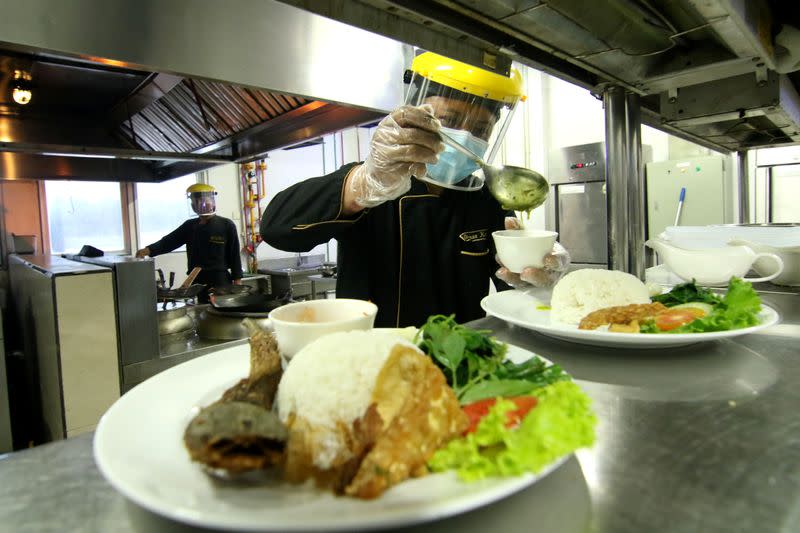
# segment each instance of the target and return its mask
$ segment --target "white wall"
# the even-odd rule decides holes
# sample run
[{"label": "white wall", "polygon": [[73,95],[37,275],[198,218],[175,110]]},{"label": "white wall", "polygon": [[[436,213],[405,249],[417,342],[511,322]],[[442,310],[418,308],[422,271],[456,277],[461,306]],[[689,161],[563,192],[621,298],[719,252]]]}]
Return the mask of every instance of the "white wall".
[{"label": "white wall", "polygon": [[[276,194],[294,184],[309,178],[326,174],[325,158],[328,146],[318,145],[288,150],[277,150],[269,153],[267,160],[267,168],[265,178],[266,193],[265,198],[262,202],[262,209],[266,207]],[[259,261],[285,257],[293,257],[298,254],[277,249],[263,242],[257,247],[257,257]],[[335,243],[331,243],[330,246],[320,245],[303,254],[327,254],[327,250],[331,250],[335,261]],[[327,172],[334,171],[331,167]]]},{"label": "white wall", "polygon": [[234,164],[226,164],[208,169],[205,173],[205,177],[208,184],[216,188],[217,192],[216,202],[217,214],[223,217],[231,219],[235,224],[240,234],[240,243],[243,235],[242,214],[241,187],[238,166]]}]

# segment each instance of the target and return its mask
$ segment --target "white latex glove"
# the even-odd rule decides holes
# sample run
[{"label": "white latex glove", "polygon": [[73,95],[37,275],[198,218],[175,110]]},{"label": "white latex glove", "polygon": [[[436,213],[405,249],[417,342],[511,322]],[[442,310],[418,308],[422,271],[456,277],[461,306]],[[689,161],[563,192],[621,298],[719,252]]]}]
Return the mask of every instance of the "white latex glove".
[{"label": "white latex glove", "polygon": [[[496,258],[501,267],[496,273],[497,277],[515,288],[524,288],[530,285],[547,288],[554,286],[565,273],[570,263],[570,256],[566,249],[555,241],[552,251],[543,257],[543,267],[526,267],[519,273],[511,272]],[[505,217],[505,228],[509,230],[521,229],[518,219],[511,217]]]},{"label": "white latex glove", "polygon": [[355,169],[349,178],[348,185],[353,193],[356,203],[363,207],[372,207],[400,196],[409,190],[411,183],[411,176],[424,176],[427,163],[437,163],[437,154],[443,150],[444,146],[438,134],[440,123],[434,116],[432,105],[421,106],[402,106],[394,111],[380,122],[372,137],[369,153],[364,163]]}]

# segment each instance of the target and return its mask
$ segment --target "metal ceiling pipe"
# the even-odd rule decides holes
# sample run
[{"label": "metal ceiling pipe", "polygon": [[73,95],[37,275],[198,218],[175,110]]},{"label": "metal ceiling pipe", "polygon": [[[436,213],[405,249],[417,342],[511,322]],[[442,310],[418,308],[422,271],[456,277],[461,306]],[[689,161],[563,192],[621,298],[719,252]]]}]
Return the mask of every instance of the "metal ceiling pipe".
[{"label": "metal ceiling pipe", "polygon": [[643,280],[645,275],[645,255],[644,242],[646,233],[645,192],[641,153],[641,117],[639,96],[618,86],[609,86],[603,93],[606,124],[606,193],[608,220],[608,269],[628,272]]},{"label": "metal ceiling pipe", "polygon": [[646,252],[644,243],[646,238],[646,208],[647,204],[644,171],[642,160],[641,123],[641,113],[640,96],[634,93],[626,92],[626,141],[628,169],[627,177],[628,213],[626,218],[628,225],[628,272],[644,281],[646,264]]},{"label": "metal ceiling pipe", "polygon": [[738,178],[738,223],[751,223],[750,210],[750,167],[749,152],[745,150],[737,152]]}]

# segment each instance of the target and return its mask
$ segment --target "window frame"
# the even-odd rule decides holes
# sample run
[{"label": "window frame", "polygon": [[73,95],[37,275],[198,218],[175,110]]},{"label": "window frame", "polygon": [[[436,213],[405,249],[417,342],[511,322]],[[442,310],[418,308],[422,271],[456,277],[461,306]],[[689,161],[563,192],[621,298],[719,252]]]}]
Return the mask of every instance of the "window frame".
[{"label": "window frame", "polygon": [[[52,181],[71,181],[94,182],[104,182],[117,183],[120,189],[120,211],[122,226],[123,249],[105,250],[103,251],[110,254],[127,254],[131,253],[130,225],[128,219],[128,202],[129,194],[125,189],[126,183],[113,180],[49,180]],[[42,229],[43,255],[53,255],[50,236],[49,223],[49,212],[47,204],[46,185],[47,180],[38,180],[39,204],[39,210]],[[62,251],[57,253],[59,256],[69,252]]]}]

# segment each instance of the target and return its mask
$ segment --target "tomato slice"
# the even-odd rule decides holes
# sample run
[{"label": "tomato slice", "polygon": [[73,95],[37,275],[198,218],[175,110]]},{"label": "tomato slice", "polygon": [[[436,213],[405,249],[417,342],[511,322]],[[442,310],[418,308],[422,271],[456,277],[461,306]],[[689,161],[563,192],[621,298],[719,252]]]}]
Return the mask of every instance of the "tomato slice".
[{"label": "tomato slice", "polygon": [[705,314],[701,311],[703,310],[685,308],[687,309],[670,309],[659,314],[655,318],[655,325],[662,331],[669,331],[691,322]]},{"label": "tomato slice", "polygon": [[[533,396],[520,396],[516,397],[504,398],[515,403],[517,408],[506,413],[506,427],[509,428],[517,427],[531,409],[535,407],[537,403],[537,398]],[[469,422],[468,428],[463,433],[466,434],[474,432],[482,419],[496,403],[496,398],[487,398],[464,406],[462,410],[467,415]]]}]

